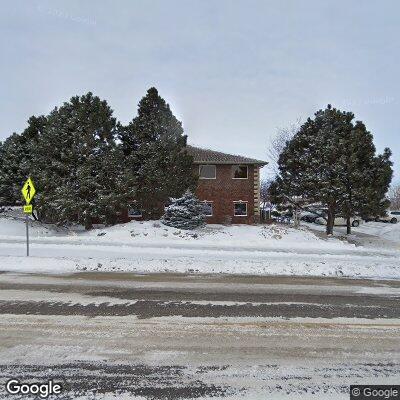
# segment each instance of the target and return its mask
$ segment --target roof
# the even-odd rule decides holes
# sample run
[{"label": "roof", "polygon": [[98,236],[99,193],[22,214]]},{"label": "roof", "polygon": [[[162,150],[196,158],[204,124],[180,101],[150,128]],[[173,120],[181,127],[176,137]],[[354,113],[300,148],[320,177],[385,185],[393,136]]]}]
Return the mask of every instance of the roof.
[{"label": "roof", "polygon": [[187,145],[186,148],[187,152],[193,157],[195,164],[252,164],[265,165],[268,163],[265,161],[259,160],[238,155],[234,155],[212,150]]}]

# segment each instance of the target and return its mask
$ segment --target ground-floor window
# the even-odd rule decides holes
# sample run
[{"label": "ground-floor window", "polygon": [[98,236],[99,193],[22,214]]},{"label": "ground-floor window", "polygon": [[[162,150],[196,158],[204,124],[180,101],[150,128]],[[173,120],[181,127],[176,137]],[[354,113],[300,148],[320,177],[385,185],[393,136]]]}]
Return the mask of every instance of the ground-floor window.
[{"label": "ground-floor window", "polygon": [[203,204],[203,210],[205,215],[208,216],[208,217],[213,215],[213,202],[208,201],[204,201]]},{"label": "ground-floor window", "polygon": [[128,217],[133,218],[138,218],[142,217],[142,210],[139,208],[129,208],[128,211]]},{"label": "ground-floor window", "polygon": [[235,202],[234,203],[234,216],[247,216],[247,202],[239,201]]}]

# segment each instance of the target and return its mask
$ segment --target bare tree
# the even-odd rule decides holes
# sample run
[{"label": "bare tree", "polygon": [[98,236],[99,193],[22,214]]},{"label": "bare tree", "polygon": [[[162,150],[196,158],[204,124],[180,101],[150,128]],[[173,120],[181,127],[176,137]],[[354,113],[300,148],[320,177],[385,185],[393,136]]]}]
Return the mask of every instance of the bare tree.
[{"label": "bare tree", "polygon": [[396,185],[391,187],[389,191],[390,208],[392,210],[400,210],[400,184],[398,184]]},{"label": "bare tree", "polygon": [[[278,164],[279,158],[286,145],[294,136],[298,131],[301,125],[301,118],[299,117],[295,122],[286,127],[282,127],[278,128],[276,134],[271,140],[267,149],[267,154],[270,160],[269,167],[272,173],[276,176],[279,172]],[[290,202],[294,207],[293,208],[294,226],[297,227],[300,225],[299,216],[300,209],[298,207],[296,201]],[[272,181],[265,181],[266,189],[266,194]],[[271,198],[268,198],[269,203]]]},{"label": "bare tree", "polygon": [[269,166],[274,174],[278,174],[278,162],[280,155],[285,147],[287,142],[291,140],[300,128],[301,124],[301,118],[298,118],[297,121],[286,127],[282,127],[277,129],[276,135],[272,138],[267,149],[267,154],[270,160]]},{"label": "bare tree", "polygon": [[[270,211],[272,206],[270,197],[269,192],[269,187],[271,183],[271,180],[267,179],[262,179],[260,183],[260,203],[261,209],[264,214],[268,209],[270,213]],[[270,216],[270,214],[269,213],[269,218]]]}]

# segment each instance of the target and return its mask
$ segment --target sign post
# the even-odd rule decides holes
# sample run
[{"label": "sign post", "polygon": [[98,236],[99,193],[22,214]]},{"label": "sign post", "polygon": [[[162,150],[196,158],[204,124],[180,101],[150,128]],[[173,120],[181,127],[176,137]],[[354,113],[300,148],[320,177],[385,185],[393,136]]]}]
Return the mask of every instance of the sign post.
[{"label": "sign post", "polygon": [[25,218],[26,222],[26,254],[28,258],[29,256],[29,218],[27,213]]},{"label": "sign post", "polygon": [[26,215],[25,221],[26,223],[26,244],[27,256],[29,256],[29,214],[32,214],[33,208],[34,207],[30,204],[36,192],[34,185],[31,179],[32,178],[28,178],[24,184],[21,191],[26,203],[26,204],[23,208],[23,210]]}]

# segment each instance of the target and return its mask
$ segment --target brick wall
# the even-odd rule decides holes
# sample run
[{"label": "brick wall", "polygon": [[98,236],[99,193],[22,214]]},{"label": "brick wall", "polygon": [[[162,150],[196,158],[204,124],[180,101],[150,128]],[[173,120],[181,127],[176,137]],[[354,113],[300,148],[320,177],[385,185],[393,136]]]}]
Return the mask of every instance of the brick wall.
[{"label": "brick wall", "polygon": [[[251,224],[259,221],[258,197],[259,185],[259,168],[252,165],[248,165],[248,179],[232,179],[232,165],[226,165],[216,164],[216,179],[199,179],[199,184],[196,193],[197,197],[203,201],[213,201],[213,216],[207,218],[207,223],[218,223]],[[247,201],[247,216],[234,216],[234,201]],[[196,171],[198,173],[198,165],[195,165]]]},{"label": "brick wall", "polygon": [[[197,197],[203,201],[211,201],[213,204],[213,216],[207,218],[207,223],[217,223],[252,224],[259,221],[259,193],[260,189],[259,184],[259,166],[248,165],[248,179],[232,179],[232,165],[216,164],[216,179],[199,179],[199,183],[196,192]],[[234,201],[242,201],[247,202],[247,216],[234,216]],[[120,219],[123,223],[132,220],[142,220],[142,217],[132,218],[128,216],[128,210],[124,210]],[[199,166],[194,165],[195,170],[197,174]]]}]

